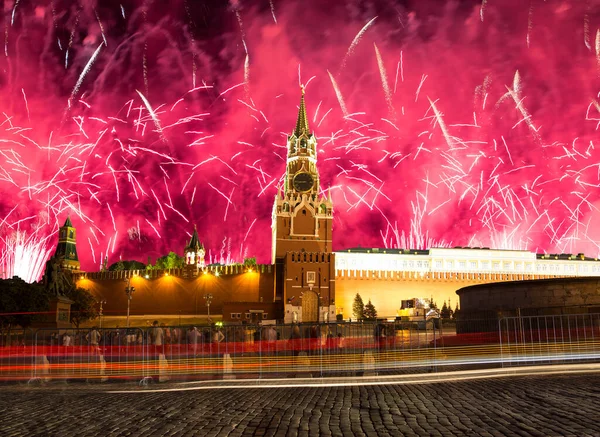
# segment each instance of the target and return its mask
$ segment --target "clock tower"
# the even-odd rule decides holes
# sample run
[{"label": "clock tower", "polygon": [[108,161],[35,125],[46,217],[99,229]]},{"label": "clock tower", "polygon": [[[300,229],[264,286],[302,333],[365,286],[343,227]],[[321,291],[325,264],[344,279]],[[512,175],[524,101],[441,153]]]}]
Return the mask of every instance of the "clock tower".
[{"label": "clock tower", "polygon": [[326,196],[320,185],[320,180],[317,168],[317,139],[309,128],[304,96],[303,88],[296,125],[292,134],[287,138],[287,149],[286,170],[283,183],[276,196],[273,208],[272,223],[272,261],[275,266],[276,275],[275,286],[275,300],[285,303],[285,322],[303,322],[326,321],[334,318],[334,286],[335,282],[334,257],[332,250],[332,231],[333,209],[331,196]]}]

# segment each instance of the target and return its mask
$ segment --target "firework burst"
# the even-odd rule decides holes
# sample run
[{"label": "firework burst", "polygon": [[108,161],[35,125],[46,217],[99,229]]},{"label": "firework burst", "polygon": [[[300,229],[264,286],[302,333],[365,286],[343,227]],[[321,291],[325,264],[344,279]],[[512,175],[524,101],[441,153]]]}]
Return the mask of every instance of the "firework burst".
[{"label": "firework burst", "polygon": [[[433,246],[464,245],[600,254],[597,228],[600,179],[598,132],[600,121],[599,45],[600,11],[576,1],[568,7],[513,0],[437,8],[433,1],[395,10],[383,2],[368,2],[363,9],[337,2],[324,8],[308,2],[267,3],[258,9],[235,1],[229,6],[185,2],[166,11],[159,3],[84,2],[74,10],[53,2],[51,7],[15,2],[6,22],[0,129],[0,230],[3,272],[35,281],[55,244],[57,228],[69,212],[77,230],[82,269],[96,270],[105,259],[157,257],[171,250],[180,251],[196,223],[212,262],[234,262],[250,255],[268,263],[272,202],[285,167],[286,137],[294,125],[299,94],[296,82],[305,83],[311,127],[319,138],[319,167],[323,194],[330,188],[336,208],[334,250],[360,245],[421,248]],[[396,66],[393,88],[386,66]]]}]

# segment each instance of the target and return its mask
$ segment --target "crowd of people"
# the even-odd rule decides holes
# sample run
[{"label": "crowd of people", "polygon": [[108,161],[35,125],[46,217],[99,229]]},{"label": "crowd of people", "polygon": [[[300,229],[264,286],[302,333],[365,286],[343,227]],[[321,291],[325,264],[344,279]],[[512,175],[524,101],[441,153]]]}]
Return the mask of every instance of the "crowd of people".
[{"label": "crowd of people", "polygon": [[[214,324],[210,326],[169,326],[155,321],[146,328],[110,328],[100,329],[96,326],[89,329],[69,329],[61,331],[49,331],[44,342],[48,346],[77,347],[84,347],[88,350],[99,354],[108,353],[123,353],[123,346],[135,350],[140,349],[153,354],[184,354],[193,355],[219,353],[226,349],[230,349],[235,353],[242,351],[274,352],[283,351],[309,351],[322,348],[332,349],[345,348],[345,335],[356,336],[335,324],[295,324],[282,326],[269,324],[259,325],[231,325],[225,326]],[[378,348],[386,347],[394,337],[393,327],[382,324],[374,324],[372,334]],[[364,330],[357,336],[364,339]]]}]

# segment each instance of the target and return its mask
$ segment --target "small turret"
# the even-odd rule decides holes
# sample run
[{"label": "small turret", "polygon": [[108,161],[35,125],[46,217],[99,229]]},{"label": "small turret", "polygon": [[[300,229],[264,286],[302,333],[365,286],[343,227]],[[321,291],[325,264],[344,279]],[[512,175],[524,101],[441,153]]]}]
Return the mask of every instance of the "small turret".
[{"label": "small turret", "polygon": [[61,269],[65,269],[73,271],[80,271],[80,264],[78,258],[76,246],[76,230],[71,221],[69,215],[67,218],[63,226],[59,228],[59,239],[55,254],[57,258],[61,259],[60,266]]},{"label": "small turret", "polygon": [[205,264],[205,250],[203,244],[200,242],[198,234],[196,225],[194,225],[194,231],[192,236],[188,244],[184,249],[185,255],[186,265],[192,266],[196,266],[198,268],[204,268]]}]

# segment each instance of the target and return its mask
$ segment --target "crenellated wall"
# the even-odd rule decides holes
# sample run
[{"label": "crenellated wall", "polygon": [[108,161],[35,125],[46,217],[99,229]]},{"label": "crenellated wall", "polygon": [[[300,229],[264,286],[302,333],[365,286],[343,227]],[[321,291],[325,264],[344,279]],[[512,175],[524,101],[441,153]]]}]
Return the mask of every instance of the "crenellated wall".
[{"label": "crenellated wall", "polygon": [[127,309],[127,296],[124,290],[128,284],[135,289],[130,305],[130,315],[170,314],[199,315],[208,314],[204,294],[213,294],[210,310],[211,314],[221,314],[224,302],[273,302],[273,287],[274,275],[271,265],[260,265],[250,273],[242,266],[225,266],[209,267],[196,276],[183,269],[140,271],[92,272],[77,274],[77,285],[88,290],[99,300],[104,300],[103,313],[107,316],[125,316]]}]

